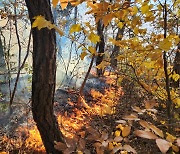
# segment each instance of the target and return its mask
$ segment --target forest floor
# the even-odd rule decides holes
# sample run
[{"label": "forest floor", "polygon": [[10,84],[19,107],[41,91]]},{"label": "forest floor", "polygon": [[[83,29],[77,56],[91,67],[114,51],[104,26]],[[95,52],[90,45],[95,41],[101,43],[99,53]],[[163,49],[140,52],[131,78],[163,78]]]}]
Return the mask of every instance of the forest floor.
[{"label": "forest floor", "polygon": [[[77,91],[70,89],[58,89],[55,96],[55,114],[57,115],[59,124],[64,135],[65,135],[66,145],[62,145],[61,143],[56,143],[56,148],[64,151],[65,154],[72,153],[80,153],[91,154],[95,153],[100,154],[107,153],[120,153],[124,154],[128,153],[149,154],[156,154],[161,153],[156,143],[156,137],[163,139],[165,134],[167,134],[167,119],[165,107],[164,107],[162,102],[145,93],[132,82],[126,79],[121,82],[121,87],[115,86],[115,80],[113,80],[111,75],[111,79],[107,77],[100,80],[95,78],[88,83],[84,91],[84,95],[81,100],[82,105],[77,104],[78,96],[79,96]],[[14,154],[19,153],[45,153],[43,145],[36,127],[32,119],[32,115],[30,111],[30,103],[22,104],[14,103],[14,110],[13,114],[9,116],[5,114],[8,111],[1,111],[0,124],[0,153],[10,153]],[[173,123],[173,134],[177,139],[180,130],[179,125],[179,121],[175,120]],[[172,142],[174,146],[173,151],[178,154],[177,140],[176,142],[171,135]],[[152,134],[146,134],[142,135],[138,134],[139,129],[141,131],[147,130]],[[171,147],[170,150],[166,153],[171,153]]]}]

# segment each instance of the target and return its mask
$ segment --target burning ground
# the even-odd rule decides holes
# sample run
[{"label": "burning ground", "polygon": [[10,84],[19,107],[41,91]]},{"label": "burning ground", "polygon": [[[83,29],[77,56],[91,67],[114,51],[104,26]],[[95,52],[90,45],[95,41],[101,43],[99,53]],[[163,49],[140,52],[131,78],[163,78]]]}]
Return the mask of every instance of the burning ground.
[{"label": "burning ground", "polygon": [[[178,152],[179,148],[179,141],[178,134],[176,137],[166,133],[166,123],[165,112],[161,108],[158,101],[146,95],[131,82],[128,80],[123,80],[120,87],[117,85],[116,76],[106,72],[106,76],[100,79],[96,77],[89,79],[84,90],[84,95],[81,100],[82,104],[78,104],[78,91],[69,88],[59,89],[56,91],[54,108],[60,128],[64,135],[65,143],[55,142],[55,147],[60,150],[63,150],[65,154],[72,153],[96,153],[98,154],[105,153],[159,153],[161,146],[156,143],[160,139],[169,143],[169,149],[172,148],[174,152]],[[13,106],[13,112],[11,115],[5,114],[7,113],[5,104],[4,110],[2,109],[0,121],[1,128],[0,149],[1,153],[45,153],[44,147],[42,143],[41,138],[33,120],[30,108],[30,101],[26,104],[17,103],[15,102]],[[175,132],[177,135],[179,131],[178,126],[178,121],[176,121],[174,128],[176,128]]]}]

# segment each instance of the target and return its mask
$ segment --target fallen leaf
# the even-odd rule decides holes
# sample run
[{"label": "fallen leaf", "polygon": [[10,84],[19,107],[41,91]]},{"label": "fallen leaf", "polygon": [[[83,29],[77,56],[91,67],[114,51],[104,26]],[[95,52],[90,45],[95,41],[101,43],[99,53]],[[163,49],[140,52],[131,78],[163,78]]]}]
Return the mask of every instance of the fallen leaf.
[{"label": "fallen leaf", "polygon": [[113,150],[113,154],[117,152],[118,152],[118,151],[123,149],[122,145],[118,145],[114,147]]},{"label": "fallen leaf", "polygon": [[139,123],[141,126],[147,129],[149,129],[150,125],[149,123],[143,120],[140,120]]},{"label": "fallen leaf", "polygon": [[146,101],[145,104],[145,108],[148,109],[152,109],[155,105],[156,107],[156,103],[155,100],[149,100],[151,101]]},{"label": "fallen leaf", "polygon": [[124,138],[120,136],[116,136],[114,139],[115,142],[121,142],[123,139]]},{"label": "fallen leaf", "polygon": [[124,127],[124,129],[122,131],[122,136],[125,137],[129,135],[131,130],[131,127],[129,126],[128,126]]},{"label": "fallen leaf", "polygon": [[108,149],[111,150],[113,150],[114,147],[112,142],[111,141],[108,145]]},{"label": "fallen leaf", "polygon": [[172,145],[172,147],[173,151],[178,152],[179,152],[179,147],[174,145]]},{"label": "fallen leaf", "polygon": [[54,148],[60,151],[64,151],[66,148],[67,150],[67,148],[66,144],[62,143],[63,142],[58,142],[54,141],[55,145],[54,144]]},{"label": "fallen leaf", "polygon": [[109,143],[108,139],[107,141],[103,141],[102,144],[102,146],[107,147]]},{"label": "fallen leaf", "polygon": [[79,146],[79,150],[83,151],[85,149],[86,141],[84,139],[80,138],[78,146]]},{"label": "fallen leaf", "polygon": [[124,120],[117,120],[116,123],[125,124],[126,124],[126,121]]},{"label": "fallen leaf", "polygon": [[158,128],[155,126],[151,124],[150,126],[149,126],[152,131],[159,136],[163,138],[164,138],[164,136],[163,131]]},{"label": "fallen leaf", "polygon": [[125,150],[128,152],[131,152],[135,154],[137,153],[136,150],[129,145],[124,145],[123,148]]},{"label": "fallen leaf", "polygon": [[176,137],[166,132],[167,135],[166,140],[172,143],[176,140]]},{"label": "fallen leaf", "polygon": [[134,121],[139,120],[140,120],[137,115],[133,114],[125,116],[124,115],[123,119],[128,120],[136,120]]},{"label": "fallen leaf", "polygon": [[177,138],[177,139],[176,143],[177,141],[177,146],[179,146],[180,148],[180,138]]},{"label": "fallen leaf", "polygon": [[160,138],[156,139],[156,143],[158,147],[162,153],[166,153],[169,149],[171,146],[171,144],[167,141],[163,139],[158,139]]},{"label": "fallen leaf", "polygon": [[157,139],[158,138],[154,133],[147,131],[140,130],[136,130],[135,132],[134,130],[135,135],[143,138],[150,139]]},{"label": "fallen leaf", "polygon": [[121,132],[122,131],[116,130],[115,133],[116,138],[118,136],[120,136]]},{"label": "fallen leaf", "polygon": [[142,111],[139,107],[135,106],[131,108],[136,112],[141,113],[142,113]]},{"label": "fallen leaf", "polygon": [[108,139],[108,133],[107,133],[104,131],[103,130],[100,140],[102,140],[103,141]]}]

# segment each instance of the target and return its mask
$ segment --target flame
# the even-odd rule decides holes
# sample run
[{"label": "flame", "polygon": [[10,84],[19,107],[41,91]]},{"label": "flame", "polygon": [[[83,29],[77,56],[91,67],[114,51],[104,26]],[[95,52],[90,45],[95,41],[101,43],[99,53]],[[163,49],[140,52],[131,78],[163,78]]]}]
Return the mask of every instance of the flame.
[{"label": "flame", "polygon": [[[91,90],[91,96],[93,97],[92,102],[87,103],[90,104],[90,108],[85,109],[81,109],[75,108],[74,109],[72,113],[69,113],[65,112],[64,114],[60,113],[57,114],[57,119],[60,127],[60,131],[62,132],[64,136],[70,138],[74,138],[75,134],[76,136],[78,131],[79,133],[83,127],[88,127],[91,121],[93,116],[96,115],[103,116],[107,114],[114,114],[115,112],[115,105],[116,105],[118,101],[118,97],[116,96],[119,96],[123,94],[122,89],[120,88],[109,87],[109,88],[104,89],[104,93],[99,92],[94,89]],[[25,148],[31,150],[31,153],[34,149],[37,152],[45,152],[45,149],[42,142],[41,137],[37,128],[33,122],[32,118],[28,123],[31,123],[31,127],[20,126],[17,130],[18,138],[11,138],[8,136],[4,135],[3,138],[2,143],[6,143],[6,149],[22,149],[22,147],[27,147]],[[105,71],[105,75],[107,75],[106,80],[107,84],[112,84],[116,83],[116,76]],[[69,102],[71,103],[69,104],[73,106],[73,102]]]}]

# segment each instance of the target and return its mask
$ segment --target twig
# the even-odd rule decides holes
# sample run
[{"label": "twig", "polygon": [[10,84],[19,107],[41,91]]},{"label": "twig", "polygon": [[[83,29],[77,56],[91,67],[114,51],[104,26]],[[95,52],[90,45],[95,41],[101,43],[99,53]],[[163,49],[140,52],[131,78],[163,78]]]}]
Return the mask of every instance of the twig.
[{"label": "twig", "polygon": [[11,98],[10,99],[9,107],[10,109],[10,115],[12,112],[12,107],[11,106],[13,102],[16,90],[18,81],[19,79],[20,73],[24,66],[29,54],[30,49],[31,35],[31,31],[30,31],[28,44],[27,48],[27,52],[23,61],[23,62],[20,67],[18,71],[15,83]]}]

